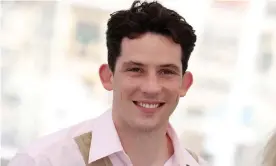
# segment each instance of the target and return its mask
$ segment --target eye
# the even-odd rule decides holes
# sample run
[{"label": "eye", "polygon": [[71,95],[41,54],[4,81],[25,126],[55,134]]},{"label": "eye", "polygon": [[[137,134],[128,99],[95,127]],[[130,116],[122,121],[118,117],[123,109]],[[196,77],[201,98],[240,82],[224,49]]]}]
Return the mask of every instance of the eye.
[{"label": "eye", "polygon": [[142,72],[142,69],[137,67],[133,67],[135,68],[131,68],[127,69],[127,71],[134,72]]},{"label": "eye", "polygon": [[160,74],[165,75],[169,75],[174,74],[176,73],[172,70],[166,69],[162,69],[160,72]]}]

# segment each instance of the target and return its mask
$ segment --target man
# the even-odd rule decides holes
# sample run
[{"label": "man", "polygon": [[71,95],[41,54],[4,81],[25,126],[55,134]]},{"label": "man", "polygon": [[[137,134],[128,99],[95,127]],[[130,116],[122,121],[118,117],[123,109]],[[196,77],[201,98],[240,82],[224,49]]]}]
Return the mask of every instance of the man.
[{"label": "man", "polygon": [[72,127],[48,136],[34,144],[26,150],[17,154],[9,166],[121,166],[162,166],[197,166],[202,165],[202,160],[186,150],[180,148],[179,141],[173,129],[169,123],[169,118],[177,106],[180,97],[185,96],[193,81],[192,74],[187,71],[188,61],[196,41],[196,36],[192,27],[180,15],[156,2],[143,2],[135,1],[129,10],[124,10],[113,13],[109,20],[106,34],[107,38],[108,64],[103,64],[99,70],[100,79],[104,88],[109,91],[113,91],[113,101],[112,108],[96,119],[87,121]]}]

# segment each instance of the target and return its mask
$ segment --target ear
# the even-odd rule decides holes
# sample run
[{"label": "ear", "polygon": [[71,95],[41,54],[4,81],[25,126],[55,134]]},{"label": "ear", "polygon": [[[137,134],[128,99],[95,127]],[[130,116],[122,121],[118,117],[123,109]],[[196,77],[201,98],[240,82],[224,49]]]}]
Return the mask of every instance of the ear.
[{"label": "ear", "polygon": [[185,96],[187,92],[190,88],[193,82],[193,77],[192,73],[187,71],[183,76],[182,85],[181,84],[180,95],[179,93],[180,97],[184,97]]},{"label": "ear", "polygon": [[101,81],[102,84],[105,89],[109,91],[113,90],[112,84],[113,80],[113,74],[108,65],[109,64],[102,64],[99,69],[99,74]]}]

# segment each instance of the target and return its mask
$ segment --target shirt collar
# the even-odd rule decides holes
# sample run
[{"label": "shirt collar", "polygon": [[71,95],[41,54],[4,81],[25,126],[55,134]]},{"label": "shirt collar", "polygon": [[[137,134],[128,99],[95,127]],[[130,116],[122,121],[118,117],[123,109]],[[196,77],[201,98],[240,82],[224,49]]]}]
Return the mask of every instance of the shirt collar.
[{"label": "shirt collar", "polygon": [[[91,146],[89,154],[89,163],[93,162],[97,160],[110,155],[117,152],[122,152],[124,151],[120,141],[112,119],[112,113],[110,109],[100,116],[101,117],[96,118],[93,124],[91,144]],[[172,124],[169,124],[167,132],[172,141],[173,145],[174,151],[175,162],[179,164],[176,165],[185,166],[187,165],[192,166],[200,166],[195,160],[189,153],[189,152],[184,149],[180,148],[182,147],[175,131],[171,125]]]},{"label": "shirt collar", "polygon": [[96,118],[93,124],[93,129],[91,142],[91,146],[89,154],[89,158],[88,162],[90,163],[107,156],[120,151],[124,151],[120,141],[112,119],[111,110],[109,110],[100,116],[101,117]]},{"label": "shirt collar", "polygon": [[174,150],[175,161],[173,162],[177,164],[175,165],[184,166],[200,166],[187,150],[182,148],[182,146],[178,137],[173,127],[172,127],[170,123],[167,132],[172,141]]}]

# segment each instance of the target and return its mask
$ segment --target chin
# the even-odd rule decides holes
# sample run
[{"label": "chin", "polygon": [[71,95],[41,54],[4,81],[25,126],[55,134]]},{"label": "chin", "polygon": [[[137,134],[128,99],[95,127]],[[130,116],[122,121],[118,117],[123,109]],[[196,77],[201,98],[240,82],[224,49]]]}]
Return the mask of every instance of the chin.
[{"label": "chin", "polygon": [[162,126],[161,123],[153,122],[152,119],[146,119],[148,120],[144,120],[137,122],[136,123],[133,127],[137,129],[137,130],[144,131],[148,131],[148,132],[156,130]]}]

